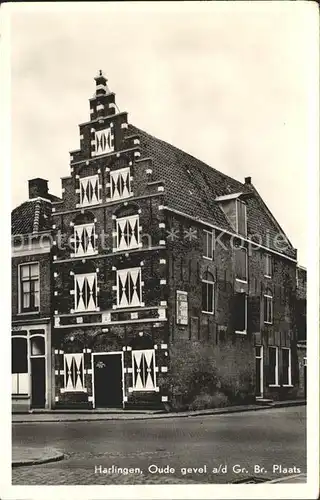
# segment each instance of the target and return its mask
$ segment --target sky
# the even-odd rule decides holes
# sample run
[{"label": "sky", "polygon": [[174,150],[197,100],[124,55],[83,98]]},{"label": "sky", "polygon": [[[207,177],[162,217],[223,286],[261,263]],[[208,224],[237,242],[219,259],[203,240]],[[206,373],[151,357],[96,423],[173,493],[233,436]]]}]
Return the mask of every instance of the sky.
[{"label": "sky", "polygon": [[120,111],[127,111],[130,123],[182,149],[221,171],[243,182],[245,176],[251,176],[254,185],[298,252],[298,261],[305,266],[307,262],[307,243],[308,173],[312,168],[314,113],[313,93],[315,88],[313,76],[311,10],[302,2],[189,2],[177,3],[158,2],[78,3],[55,3],[18,6],[11,15],[11,59],[12,207],[28,198],[27,179],[42,177],[48,179],[50,192],[61,195],[61,177],[69,176],[69,151],[79,148],[79,124],[89,120],[89,98],[93,97],[95,86],[94,77],[101,68],[107,77],[110,90],[116,93],[116,101]]}]

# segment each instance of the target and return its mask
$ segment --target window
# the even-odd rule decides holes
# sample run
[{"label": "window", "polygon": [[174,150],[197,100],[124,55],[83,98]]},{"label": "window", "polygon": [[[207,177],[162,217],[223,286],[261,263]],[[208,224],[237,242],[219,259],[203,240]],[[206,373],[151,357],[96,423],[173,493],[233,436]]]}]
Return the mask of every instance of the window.
[{"label": "window", "polygon": [[272,386],[278,386],[278,347],[269,347],[269,355],[268,376],[268,384]]},{"label": "window", "polygon": [[92,205],[99,204],[101,200],[100,191],[99,180],[98,175],[94,175],[80,179],[80,206],[84,206],[83,207]]},{"label": "window", "polygon": [[95,248],[95,226],[93,222],[89,224],[74,225],[74,240],[75,256],[80,256],[91,255],[96,253]]},{"label": "window", "polygon": [[93,311],[97,310],[97,278],[96,273],[91,273],[89,274],[83,274],[75,275],[75,312],[80,312]]},{"label": "window", "polygon": [[131,215],[133,216],[118,218],[116,221],[116,250],[122,250],[139,248],[140,246],[139,215]]},{"label": "window", "polygon": [[214,234],[212,231],[208,231],[204,230],[203,235],[203,248],[204,248],[203,252],[203,256],[208,259],[212,260],[214,257]]},{"label": "window", "polygon": [[39,301],[39,263],[31,263],[29,264],[24,264],[20,266],[20,312],[35,312],[39,311],[40,302]]},{"label": "window", "polygon": [[236,279],[240,281],[247,282],[248,276],[247,277],[248,272],[247,259],[247,248],[237,247],[235,249],[235,267]]},{"label": "window", "polygon": [[142,303],[141,276],[141,268],[134,268],[130,269],[121,270],[117,271],[117,307],[127,307],[140,306]]},{"label": "window", "polygon": [[273,298],[271,290],[268,289],[264,294],[264,323],[268,324],[272,324],[273,320]]},{"label": "window", "polygon": [[76,392],[85,391],[84,386],[84,362],[82,353],[71,353],[67,354],[64,354],[64,392]]},{"label": "window", "polygon": [[106,129],[98,131],[95,132],[95,156],[112,152],[114,149],[113,140],[113,136],[111,130],[111,128],[106,128]]},{"label": "window", "polygon": [[27,338],[17,337],[12,337],[12,394],[23,395],[28,394],[29,390],[28,361],[27,352]]},{"label": "window", "polygon": [[241,235],[246,237],[247,235],[247,226],[246,203],[239,199],[237,199],[236,202],[236,229],[237,233]]},{"label": "window", "polygon": [[206,272],[202,280],[202,312],[204,312],[214,314],[214,278],[211,273],[207,272]]},{"label": "window", "polygon": [[121,169],[110,172],[110,199],[113,200],[123,199],[131,196],[130,168],[129,167]]},{"label": "window", "polygon": [[265,269],[264,273],[265,277],[271,278],[272,276],[272,257],[270,254],[266,254],[265,257]]},{"label": "window", "polygon": [[246,334],[247,328],[247,297],[245,293],[236,293],[234,297],[234,321],[235,333]]},{"label": "window", "polygon": [[282,385],[287,386],[291,386],[291,349],[289,348],[283,348],[281,349],[282,357],[282,370],[281,377]]},{"label": "window", "polygon": [[155,391],[156,389],[155,359],[155,349],[147,349],[145,350],[132,350],[132,360],[133,382],[133,391]]},{"label": "window", "polygon": [[30,356],[41,356],[45,355],[45,340],[44,336],[36,335],[35,335],[30,338],[31,350]]}]

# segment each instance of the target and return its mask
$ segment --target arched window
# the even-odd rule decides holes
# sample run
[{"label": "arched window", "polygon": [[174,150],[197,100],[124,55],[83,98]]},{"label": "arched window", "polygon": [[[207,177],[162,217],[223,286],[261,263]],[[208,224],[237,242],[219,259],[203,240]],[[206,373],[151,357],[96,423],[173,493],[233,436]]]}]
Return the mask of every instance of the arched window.
[{"label": "arched window", "polygon": [[131,186],[131,182],[130,167],[127,167],[115,170],[110,172],[110,198],[109,196],[110,201],[119,200],[127,198],[132,195]]},{"label": "arched window", "polygon": [[98,310],[97,294],[98,290],[97,281],[97,270],[92,262],[87,262],[83,264],[78,263],[74,268],[74,295],[75,301],[74,312],[81,312],[94,311]]},{"label": "arched window", "polygon": [[213,275],[209,272],[205,272],[203,276],[202,281],[202,311],[208,313],[214,314],[214,279]]},{"label": "arched window", "polygon": [[28,365],[27,342],[27,338],[19,337],[17,336],[12,338],[12,394],[28,394],[29,390]]},{"label": "arched window", "polygon": [[115,228],[114,251],[118,251],[132,249],[140,248],[141,245],[140,240],[140,233],[141,229],[139,225],[139,217],[138,208],[135,204],[131,204],[127,207],[123,207],[115,212],[116,219],[115,220]]},{"label": "arched window", "polygon": [[270,289],[266,289],[264,293],[264,323],[268,324],[272,324],[273,322],[273,295],[271,290]]},{"label": "arched window", "polygon": [[90,212],[86,212],[77,216],[74,221],[74,256],[80,257],[90,255],[96,254],[96,240],[94,219],[94,215]]}]

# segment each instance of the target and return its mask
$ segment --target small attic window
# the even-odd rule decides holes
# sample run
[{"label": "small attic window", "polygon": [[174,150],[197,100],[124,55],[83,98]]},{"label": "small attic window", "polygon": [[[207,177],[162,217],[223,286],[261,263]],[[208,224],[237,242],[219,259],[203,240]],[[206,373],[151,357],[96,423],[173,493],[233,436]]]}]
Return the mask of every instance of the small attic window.
[{"label": "small attic window", "polygon": [[238,198],[237,200],[236,198],[236,232],[241,235],[245,237],[247,237],[247,215],[246,211],[247,207],[245,202],[244,202]]}]

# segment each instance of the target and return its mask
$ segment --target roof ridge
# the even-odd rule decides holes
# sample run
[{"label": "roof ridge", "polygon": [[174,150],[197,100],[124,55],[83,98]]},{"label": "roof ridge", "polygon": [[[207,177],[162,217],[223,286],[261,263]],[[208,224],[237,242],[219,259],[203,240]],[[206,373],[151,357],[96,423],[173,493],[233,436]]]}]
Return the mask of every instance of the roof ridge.
[{"label": "roof ridge", "polygon": [[[240,181],[221,171],[209,165],[198,158],[178,147],[143,130],[136,126],[132,124],[128,125],[134,128],[139,132],[137,133],[141,132],[146,135],[169,146],[175,150],[181,152],[186,155],[192,158],[201,164],[201,166],[205,167],[206,168],[210,170],[208,171],[214,171],[220,175],[224,176],[227,179],[229,179],[237,183],[243,187],[247,186],[246,185]],[[197,167],[192,167],[195,168]]]}]

